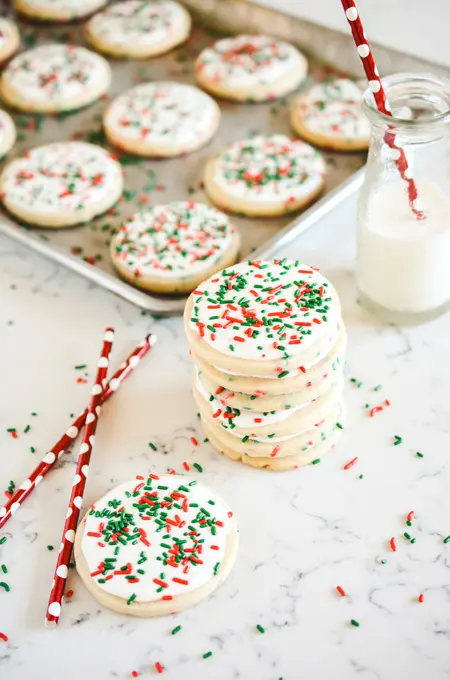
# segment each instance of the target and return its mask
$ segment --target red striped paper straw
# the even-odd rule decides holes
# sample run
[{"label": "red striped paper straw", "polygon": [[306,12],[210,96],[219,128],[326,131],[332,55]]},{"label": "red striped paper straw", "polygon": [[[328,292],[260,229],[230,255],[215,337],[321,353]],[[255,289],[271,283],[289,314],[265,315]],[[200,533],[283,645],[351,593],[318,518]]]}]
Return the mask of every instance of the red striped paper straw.
[{"label": "red striped paper straw", "polygon": [[[365,34],[359,14],[354,0],[341,0],[363,67],[378,110],[385,115],[392,116],[392,113],[381,80],[375,61]],[[398,155],[395,161],[396,165],[403,180],[407,183],[407,187],[409,202],[412,210],[418,219],[423,219],[425,214],[414,206],[418,196],[416,184],[409,174],[408,164],[405,153],[402,147],[397,145],[394,132],[386,132],[384,139],[389,147],[396,150]]]},{"label": "red striped paper straw", "polygon": [[102,349],[99,360],[97,373],[85,422],[85,428],[76,468],[66,519],[64,525],[61,544],[57,560],[52,588],[50,594],[46,615],[46,625],[53,626],[58,624],[61,608],[61,603],[68,573],[68,567],[72,553],[75,534],[79,518],[87,478],[89,471],[89,464],[94,442],[99,413],[99,409],[108,367],[110,354],[114,337],[114,330],[108,327],[105,331]]},{"label": "red striped paper straw", "polygon": [[[0,530],[21,506],[24,501],[38,484],[42,481],[43,477],[52,469],[56,462],[70,447],[84,425],[88,410],[87,408],[72,424],[64,434],[39,463],[32,472],[19,486],[3,507],[0,507]],[[128,376],[151,347],[155,344],[156,337],[149,334],[132,352],[110,380],[101,396],[101,404],[108,400],[119,387],[122,381]]]}]

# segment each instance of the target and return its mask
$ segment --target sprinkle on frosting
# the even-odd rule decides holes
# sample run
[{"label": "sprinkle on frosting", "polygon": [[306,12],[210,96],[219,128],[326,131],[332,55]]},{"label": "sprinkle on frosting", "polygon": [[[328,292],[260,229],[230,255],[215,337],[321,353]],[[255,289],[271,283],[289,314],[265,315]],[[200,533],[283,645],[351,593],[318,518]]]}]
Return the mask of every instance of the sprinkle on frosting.
[{"label": "sprinkle on frosting", "polygon": [[207,94],[192,86],[178,83],[159,82],[138,85],[114,100],[105,115],[105,124],[114,128],[120,136],[129,139],[180,145],[188,144],[204,136],[214,126],[219,114],[218,106]]},{"label": "sprinkle on frosting", "polygon": [[102,148],[82,142],[65,142],[50,144],[35,148],[24,156],[9,163],[0,177],[2,196],[11,208],[15,207],[50,215],[64,211],[74,211],[103,202],[111,193],[111,189],[121,185],[122,175],[120,165]]},{"label": "sprinkle on frosting", "polygon": [[227,216],[215,209],[199,203],[182,201],[153,207],[138,213],[122,225],[114,238],[113,259],[136,277],[156,276],[168,279],[192,275],[208,268],[220,259],[230,246],[233,236],[234,230]]},{"label": "sprinkle on frosting", "polygon": [[240,358],[269,360],[286,359],[301,352],[329,334],[337,336],[340,317],[340,308],[337,295],[330,283],[314,268],[286,258],[272,262],[250,261],[224,270],[208,279],[192,293],[193,305],[190,327],[205,341],[222,353]]},{"label": "sprinkle on frosting", "polygon": [[370,127],[369,122],[362,112],[361,105],[362,90],[357,83],[349,79],[336,79],[334,80],[326,80],[313,86],[310,90],[300,96],[296,114],[313,133],[352,140],[360,138],[370,137]]},{"label": "sprinkle on frosting", "polygon": [[216,565],[226,557],[227,539],[230,531],[232,514],[211,492],[196,481],[171,475],[160,476],[150,474],[119,486],[107,494],[90,510],[86,519],[81,548],[92,578],[100,588],[127,601],[131,605],[135,602],[151,602],[168,599],[194,590],[212,579],[217,573]]},{"label": "sprinkle on frosting", "polygon": [[307,197],[321,186],[325,172],[325,165],[322,157],[313,147],[299,140],[292,140],[283,135],[268,136],[260,135],[231,144],[217,159],[214,179],[227,193],[247,199],[262,202],[273,202],[288,203]]},{"label": "sprinkle on frosting", "polygon": [[127,0],[112,5],[92,18],[88,25],[89,32],[93,37],[101,40],[113,47],[142,46],[155,46],[165,41],[182,27],[185,20],[185,12],[179,4],[170,0]]},{"label": "sprinkle on frosting", "polygon": [[82,47],[74,45],[51,44],[37,47],[20,54],[13,59],[4,72],[3,77],[11,90],[17,93],[21,98],[28,97],[31,104],[49,101],[64,108],[72,100],[76,99],[76,107],[82,106],[91,101],[91,97],[85,102],[79,103],[78,99],[94,87],[99,86],[104,82],[106,91],[110,80],[110,67],[104,58]]},{"label": "sprinkle on frosting", "polygon": [[265,35],[240,35],[236,37],[222,39],[218,41],[211,47],[206,48],[199,56],[196,66],[196,72],[203,75],[210,80],[218,82],[224,82],[230,86],[240,86],[256,84],[269,84],[283,77],[287,72],[300,66],[303,58],[295,48],[287,42],[281,41]]}]

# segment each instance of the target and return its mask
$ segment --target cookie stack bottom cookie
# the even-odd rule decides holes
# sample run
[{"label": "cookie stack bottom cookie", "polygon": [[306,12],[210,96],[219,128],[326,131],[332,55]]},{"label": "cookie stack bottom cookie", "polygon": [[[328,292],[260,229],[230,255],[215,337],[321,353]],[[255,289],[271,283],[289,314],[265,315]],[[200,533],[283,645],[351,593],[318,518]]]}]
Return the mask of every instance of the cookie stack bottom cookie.
[{"label": "cookie stack bottom cookie", "polygon": [[276,471],[292,470],[321,458],[335,443],[342,429],[343,415],[343,370],[346,342],[346,336],[337,295],[331,284],[314,269],[289,260],[277,260],[271,263],[249,261],[224,270],[201,284],[188,300],[185,315],[185,327],[192,357],[196,366],[193,393],[205,432],[211,443],[220,453],[251,466]]}]

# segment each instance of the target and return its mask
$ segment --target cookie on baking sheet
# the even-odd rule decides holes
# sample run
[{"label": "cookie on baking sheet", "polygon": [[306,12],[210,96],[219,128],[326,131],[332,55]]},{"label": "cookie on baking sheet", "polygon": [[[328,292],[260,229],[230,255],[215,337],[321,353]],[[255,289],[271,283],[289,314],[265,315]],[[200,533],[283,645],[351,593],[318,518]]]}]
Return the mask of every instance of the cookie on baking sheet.
[{"label": "cookie on baking sheet", "polygon": [[13,160],[6,165],[0,176],[0,196],[4,206],[11,213],[31,225],[46,227],[68,227],[88,221],[112,207],[122,195],[123,182],[121,166],[103,148],[83,142],[60,142],[34,148],[24,156]]},{"label": "cookie on baking sheet", "polygon": [[194,605],[210,595],[228,576],[234,563],[238,546],[238,529],[233,513],[217,494],[191,478],[172,475],[150,475],[145,478],[140,477],[115,488],[94,504],[80,524],[75,539],[75,557],[77,570],[88,591],[102,605],[119,613],[140,617],[153,617],[177,612]]},{"label": "cookie on baking sheet", "polygon": [[108,91],[111,80],[111,70],[108,63],[104,58],[85,48],[74,45],[52,44],[37,47],[17,55],[8,65],[0,79],[0,95],[7,104],[22,111],[45,113],[57,113],[81,108],[92,103]]},{"label": "cookie on baking sheet", "polygon": [[0,159],[6,155],[10,150],[13,146],[16,140],[16,129],[13,121],[11,117],[4,111],[0,109]]},{"label": "cookie on baking sheet", "polygon": [[204,179],[206,192],[214,203],[220,208],[252,216],[268,217],[281,215],[298,210],[307,206],[319,195],[323,188],[325,180],[325,163],[320,153],[304,142],[291,139],[283,135],[277,134],[270,136],[260,135],[233,143],[218,155],[209,160],[206,166]]},{"label": "cookie on baking sheet", "polygon": [[139,84],[114,99],[105,112],[103,122],[106,135],[112,144],[132,154],[151,157],[172,157],[193,151],[205,145],[216,132],[220,121],[220,109],[214,100],[201,90],[186,84],[167,82]]},{"label": "cookie on baking sheet", "polygon": [[5,18],[0,18],[0,65],[9,59],[18,49],[20,45],[20,37],[16,25],[11,21]]},{"label": "cookie on baking sheet", "polygon": [[164,205],[158,205],[137,213],[129,220],[123,224],[111,241],[111,255],[113,264],[123,278],[143,289],[163,293],[190,293],[196,286],[215,272],[236,262],[240,241],[239,233],[229,220],[227,216],[215,209],[199,203],[179,201]]},{"label": "cookie on baking sheet", "polygon": [[116,57],[120,57],[142,59],[159,55],[172,49],[183,42],[189,37],[191,26],[190,14],[179,4],[171,0],[126,0],[112,5],[90,19],[85,28],[85,35],[88,41],[98,50]]},{"label": "cookie on baking sheet", "polygon": [[258,102],[270,100],[283,96],[296,89],[305,78],[307,71],[307,60],[293,45],[266,35],[239,35],[235,37],[221,39],[202,51],[197,60],[195,69],[197,82],[206,90],[216,95],[238,101],[251,101]]},{"label": "cookie on baking sheet", "polygon": [[317,146],[340,151],[366,150],[369,145],[371,128],[368,120],[361,109],[361,99],[363,90],[357,82],[346,78],[341,78],[333,80],[326,80],[313,86],[308,90],[302,93],[294,100],[291,110],[291,124],[296,133],[305,140]]},{"label": "cookie on baking sheet", "polygon": [[39,21],[47,21],[51,22],[62,23],[87,17],[101,8],[109,1],[107,0],[13,0],[13,5],[16,10],[27,17]]}]

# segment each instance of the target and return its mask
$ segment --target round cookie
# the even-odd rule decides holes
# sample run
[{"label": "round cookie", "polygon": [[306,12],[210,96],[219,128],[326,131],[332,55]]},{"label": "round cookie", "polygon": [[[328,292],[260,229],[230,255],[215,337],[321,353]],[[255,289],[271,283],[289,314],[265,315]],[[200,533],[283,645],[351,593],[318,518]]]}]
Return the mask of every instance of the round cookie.
[{"label": "round cookie", "polygon": [[75,557],[77,570],[88,591],[102,605],[119,613],[142,617],[153,617],[177,612],[194,605],[211,594],[228,576],[235,560],[238,544],[237,526],[233,514],[215,492],[189,478],[171,475],[158,476],[151,474],[145,478],[141,477],[115,488],[94,504],[80,524],[75,538]]},{"label": "round cookie", "polygon": [[22,111],[45,113],[55,113],[77,109],[89,105],[108,91],[111,80],[111,71],[108,63],[104,58],[82,47],[74,45],[51,44],[37,47],[17,55],[9,64],[1,76],[0,85],[0,95],[7,104]]},{"label": "round cookie", "polygon": [[0,194],[2,202],[8,211],[31,225],[46,227],[67,227],[88,221],[112,207],[121,196],[123,185],[121,166],[103,148],[83,142],[62,142],[50,144],[35,148],[24,156],[13,160],[7,164],[0,176]]},{"label": "round cookie", "polygon": [[168,51],[183,42],[189,37],[191,26],[191,20],[187,11],[179,4],[171,0],[127,0],[110,6],[102,12],[96,15],[86,24],[85,35],[88,41],[99,51],[118,57],[124,57],[142,59],[159,55]]},{"label": "round cookie", "polygon": [[309,145],[299,140],[292,140],[283,135],[277,134],[270,136],[261,135],[233,143],[217,156],[209,160],[206,166],[204,179],[206,192],[215,204],[223,209],[252,216],[266,217],[282,215],[305,207],[313,201],[323,189],[325,178],[325,164],[321,155]]},{"label": "round cookie", "polygon": [[111,255],[113,264],[122,277],[141,288],[160,293],[186,293],[191,291],[206,278],[223,267],[231,265],[236,261],[240,243],[239,233],[226,216],[215,209],[199,203],[179,201],[164,205],[158,205],[137,213],[129,220],[123,224],[111,241]]},{"label": "round cookie", "polygon": [[10,150],[13,146],[16,140],[16,131],[14,123],[11,117],[4,111],[0,109],[0,159],[6,155]]},{"label": "round cookie", "polygon": [[307,91],[302,93],[294,100],[291,110],[291,124],[296,133],[305,140],[320,147],[341,151],[365,150],[369,146],[371,127],[361,108],[362,90],[357,82],[345,78],[341,78],[316,84]]},{"label": "round cookie", "polygon": [[293,45],[266,35],[239,35],[235,37],[221,39],[201,52],[197,60],[195,69],[197,82],[205,89],[215,95],[238,101],[251,101],[258,102],[270,100],[283,96],[296,89],[306,76],[307,70],[307,60]]},{"label": "round cookie", "polygon": [[291,471],[321,458],[325,454],[329,452],[335,445],[341,433],[340,429],[335,427],[331,431],[327,433],[325,440],[311,447],[306,446],[303,450],[292,455],[281,457],[276,456],[272,457],[266,457],[250,456],[234,448],[234,441],[231,446],[228,442],[224,442],[219,435],[216,428],[211,427],[207,422],[202,421],[204,431],[210,442],[218,452],[235,461],[239,461],[249,466],[260,469],[265,469],[274,472]]},{"label": "round cookie", "polygon": [[116,146],[132,154],[151,157],[170,157],[194,151],[207,143],[216,132],[220,121],[220,109],[211,97],[194,87],[185,84],[166,82],[140,84],[114,99],[104,114],[104,129],[109,141]]},{"label": "round cookie", "polygon": [[18,49],[20,45],[20,37],[16,25],[11,21],[6,18],[0,18],[0,65],[7,61]]},{"label": "round cookie", "polygon": [[13,0],[14,8],[19,12],[29,18],[40,21],[47,21],[61,23],[79,19],[86,17],[95,12],[106,4],[109,0]]},{"label": "round cookie", "polygon": [[184,318],[186,335],[194,354],[200,356],[204,363],[244,376],[277,376],[280,380],[301,366],[308,366],[338,341],[342,324],[339,299],[333,285],[314,268],[286,258],[281,260],[267,261],[255,260],[237,264],[211,277],[194,291],[187,301]]}]

